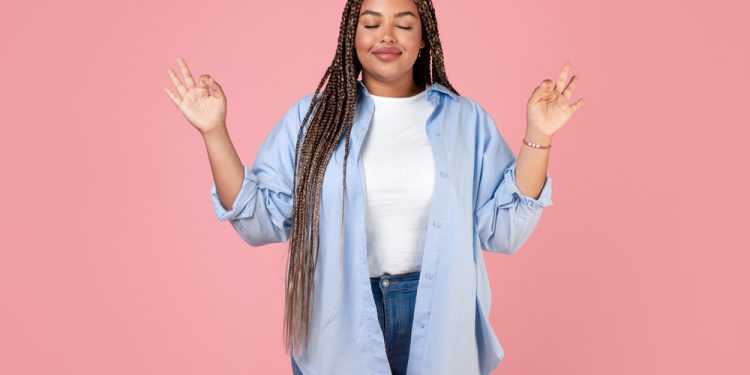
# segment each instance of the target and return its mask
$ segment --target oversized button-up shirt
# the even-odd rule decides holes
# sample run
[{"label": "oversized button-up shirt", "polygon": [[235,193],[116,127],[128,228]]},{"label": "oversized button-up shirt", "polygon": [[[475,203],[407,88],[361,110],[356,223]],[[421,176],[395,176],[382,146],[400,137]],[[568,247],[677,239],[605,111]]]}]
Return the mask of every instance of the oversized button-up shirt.
[{"label": "oversized button-up shirt", "polygon": [[[515,183],[516,157],[501,134],[491,116],[474,100],[454,93],[439,83],[428,84],[426,96],[434,109],[424,126],[431,145],[436,173],[425,237],[420,277],[414,310],[407,375],[489,374],[505,356],[489,320],[491,293],[482,251],[511,255],[527,241],[541,217],[543,209],[551,204],[551,179],[548,174],[538,199],[522,194]],[[311,307],[310,343],[304,353],[294,358],[305,375],[354,374],[390,374],[384,339],[379,323],[372,293],[367,261],[364,190],[361,151],[374,112],[374,104],[364,84],[359,80],[356,112],[353,122],[347,166],[345,217],[341,253],[339,247],[342,199],[342,164],[344,160],[344,139],[340,141],[328,163],[323,182],[320,209],[320,249],[315,277],[314,303]],[[295,154],[299,127],[313,98],[312,93],[297,100],[273,128],[260,147],[252,168],[245,165],[241,189],[229,211],[222,206],[214,184],[211,189],[211,198],[218,221],[228,220],[245,243],[255,246],[288,241],[291,224]]]}]

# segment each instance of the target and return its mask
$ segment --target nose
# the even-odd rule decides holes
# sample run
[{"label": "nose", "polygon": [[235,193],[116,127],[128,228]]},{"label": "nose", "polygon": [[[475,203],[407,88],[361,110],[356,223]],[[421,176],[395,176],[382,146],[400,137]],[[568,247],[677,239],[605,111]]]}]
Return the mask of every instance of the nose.
[{"label": "nose", "polygon": [[389,32],[385,31],[387,32],[381,37],[381,42],[386,43],[394,43],[395,41],[395,39],[391,36]]}]

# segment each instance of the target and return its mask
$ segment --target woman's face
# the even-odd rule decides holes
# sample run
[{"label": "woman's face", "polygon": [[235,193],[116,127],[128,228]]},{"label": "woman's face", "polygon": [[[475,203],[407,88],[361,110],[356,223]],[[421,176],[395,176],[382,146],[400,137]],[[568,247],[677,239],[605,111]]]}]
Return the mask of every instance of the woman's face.
[{"label": "woman's face", "polygon": [[[361,6],[359,19],[355,35],[355,45],[358,58],[363,68],[364,73],[370,78],[382,81],[395,81],[408,75],[408,79],[412,79],[413,66],[417,58],[419,51],[425,44],[422,39],[422,27],[418,10],[413,0],[365,0]],[[385,51],[381,48],[391,48]]]}]

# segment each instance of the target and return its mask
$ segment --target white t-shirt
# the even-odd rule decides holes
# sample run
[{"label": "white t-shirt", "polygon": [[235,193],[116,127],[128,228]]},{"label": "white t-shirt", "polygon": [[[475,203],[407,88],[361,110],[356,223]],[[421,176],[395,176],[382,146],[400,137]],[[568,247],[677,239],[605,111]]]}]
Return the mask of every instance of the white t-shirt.
[{"label": "white t-shirt", "polygon": [[434,184],[435,172],[432,150],[426,131],[426,122],[433,109],[426,97],[426,90],[416,95],[404,98],[386,97],[371,95],[375,105],[374,115],[362,148],[361,158],[363,163],[365,183],[367,253],[370,277],[419,271],[421,266],[425,234]]}]

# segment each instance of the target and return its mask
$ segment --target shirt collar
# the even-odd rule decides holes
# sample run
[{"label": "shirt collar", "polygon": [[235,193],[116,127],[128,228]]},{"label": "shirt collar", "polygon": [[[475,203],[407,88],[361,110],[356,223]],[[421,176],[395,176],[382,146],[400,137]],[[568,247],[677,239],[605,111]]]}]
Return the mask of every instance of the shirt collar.
[{"label": "shirt collar", "polygon": [[[443,85],[437,82],[431,83],[433,84],[428,84],[426,89],[428,97],[436,93],[442,93],[447,95],[453,99],[457,101],[457,95],[449,89]],[[369,92],[364,84],[361,80],[358,80],[358,91],[361,95],[365,95],[370,96]]]}]

